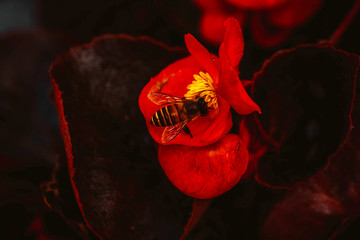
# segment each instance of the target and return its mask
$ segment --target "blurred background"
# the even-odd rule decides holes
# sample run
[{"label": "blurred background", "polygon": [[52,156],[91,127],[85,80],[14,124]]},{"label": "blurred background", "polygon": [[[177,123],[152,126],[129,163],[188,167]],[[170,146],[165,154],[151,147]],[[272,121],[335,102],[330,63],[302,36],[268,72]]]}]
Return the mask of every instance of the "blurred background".
[{"label": "blurred background", "polygon": [[[89,238],[97,239],[86,228],[81,218],[70,190],[65,201],[73,204],[67,213],[57,211],[65,202],[64,198],[52,199],[60,185],[57,179],[61,179],[65,189],[71,189],[67,178],[66,161],[63,154],[63,144],[59,130],[57,113],[53,100],[53,93],[48,73],[50,65],[60,53],[67,51],[70,47],[89,42],[93,37],[109,33],[126,33],[137,36],[142,35],[150,36],[171,46],[184,46],[183,35],[190,32],[203,42],[198,30],[198,24],[201,10],[190,0],[74,0],[0,0],[0,222],[0,239],[81,239],[85,235]],[[250,80],[253,74],[260,69],[263,62],[279,49],[287,48],[304,43],[315,43],[330,36],[355,1],[326,1],[316,14],[304,25],[296,29],[295,33],[281,45],[271,48],[264,48],[253,42],[248,28],[243,29],[246,48],[241,67],[241,78]],[[352,53],[360,54],[360,36],[358,32],[360,24],[360,17],[356,16],[338,47]],[[204,43],[212,51],[217,53],[217,46]],[[71,219],[79,219],[77,223],[67,221],[67,215],[73,215]],[[44,190],[46,197],[46,202],[43,196]]]}]

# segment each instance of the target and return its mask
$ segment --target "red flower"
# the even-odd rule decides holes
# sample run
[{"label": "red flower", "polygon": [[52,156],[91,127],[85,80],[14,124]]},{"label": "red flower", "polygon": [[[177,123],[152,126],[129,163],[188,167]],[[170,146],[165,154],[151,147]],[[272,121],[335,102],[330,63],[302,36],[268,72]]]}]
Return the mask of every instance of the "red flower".
[{"label": "red flower", "polygon": [[266,47],[273,47],[282,43],[290,34],[293,29],[301,25],[309,19],[319,8],[324,0],[254,0],[250,1],[246,0],[193,0],[203,11],[203,15],[200,21],[200,32],[206,40],[214,44],[219,44],[223,39],[224,28],[221,24],[225,18],[232,16],[238,19],[242,27],[249,19],[254,39],[259,45]]},{"label": "red flower", "polygon": [[247,169],[249,158],[247,147],[237,135],[233,134],[227,134],[224,138],[211,145],[203,147],[191,147],[178,145],[168,146],[160,145],[158,152],[159,162],[165,173],[171,182],[181,191],[185,194],[196,198],[205,199],[217,197],[235,186],[239,181]]},{"label": "red flower", "polygon": [[[219,51],[219,57],[209,53],[191,34],[185,35],[185,43],[191,56],[179,60],[167,67],[156,76],[152,78],[142,91],[139,98],[139,104],[146,121],[147,126],[151,135],[156,142],[163,144],[179,144],[189,146],[205,146],[216,142],[227,134],[232,125],[230,106],[239,114],[246,115],[256,111],[260,112],[260,108],[251,99],[247,94],[238,76],[237,67],[242,57],[244,43],[241,29],[235,18],[229,18],[225,23],[225,36]],[[187,127],[191,131],[187,133],[184,131]]]}]

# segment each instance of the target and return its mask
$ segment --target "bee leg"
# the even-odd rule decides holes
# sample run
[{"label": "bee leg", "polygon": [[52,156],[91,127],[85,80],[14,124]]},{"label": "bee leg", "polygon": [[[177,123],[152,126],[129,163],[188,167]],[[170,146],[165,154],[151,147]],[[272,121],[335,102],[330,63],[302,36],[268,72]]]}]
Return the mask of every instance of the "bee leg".
[{"label": "bee leg", "polygon": [[186,126],[185,125],[183,129],[185,133],[189,134],[191,138],[193,138],[192,133],[191,135],[190,129]]}]

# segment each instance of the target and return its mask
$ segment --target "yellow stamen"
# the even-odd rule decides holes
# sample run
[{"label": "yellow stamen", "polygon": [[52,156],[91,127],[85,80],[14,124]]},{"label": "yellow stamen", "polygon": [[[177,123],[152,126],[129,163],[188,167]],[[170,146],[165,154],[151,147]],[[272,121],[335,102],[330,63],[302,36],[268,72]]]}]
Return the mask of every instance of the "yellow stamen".
[{"label": "yellow stamen", "polygon": [[207,106],[210,108],[217,109],[218,106],[217,97],[216,91],[214,86],[214,82],[209,73],[205,73],[201,71],[200,70],[199,74],[195,74],[193,75],[194,79],[191,84],[188,85],[187,88],[189,91],[183,96],[188,99],[195,100],[200,97],[204,99],[206,103],[207,101]]}]

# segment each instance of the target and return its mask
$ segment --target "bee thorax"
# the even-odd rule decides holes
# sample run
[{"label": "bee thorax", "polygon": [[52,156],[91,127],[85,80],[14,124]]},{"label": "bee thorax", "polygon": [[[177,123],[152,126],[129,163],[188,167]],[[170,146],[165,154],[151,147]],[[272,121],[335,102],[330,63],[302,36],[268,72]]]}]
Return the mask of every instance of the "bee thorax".
[{"label": "bee thorax", "polygon": [[194,116],[198,114],[200,109],[199,108],[198,103],[196,102],[189,102],[185,104],[184,105],[184,109],[185,113],[189,116]]}]

